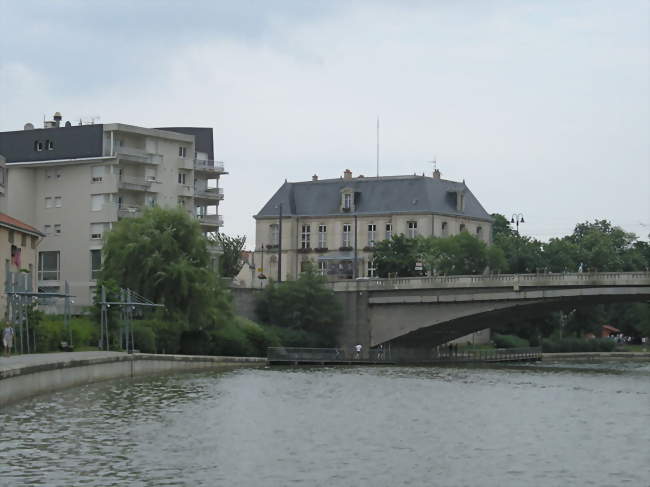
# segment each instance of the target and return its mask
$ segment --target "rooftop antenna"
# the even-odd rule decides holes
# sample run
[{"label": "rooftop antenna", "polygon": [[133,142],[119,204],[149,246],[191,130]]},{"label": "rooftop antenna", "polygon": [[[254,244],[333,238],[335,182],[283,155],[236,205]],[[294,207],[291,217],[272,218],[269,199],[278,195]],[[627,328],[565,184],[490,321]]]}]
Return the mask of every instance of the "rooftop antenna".
[{"label": "rooftop antenna", "polygon": [[437,168],[437,158],[435,154],[432,161],[426,161],[434,166],[433,167],[434,172]]},{"label": "rooftop antenna", "polygon": [[379,178],[379,116],[377,116],[377,141],[376,158],[376,162],[377,178]]}]

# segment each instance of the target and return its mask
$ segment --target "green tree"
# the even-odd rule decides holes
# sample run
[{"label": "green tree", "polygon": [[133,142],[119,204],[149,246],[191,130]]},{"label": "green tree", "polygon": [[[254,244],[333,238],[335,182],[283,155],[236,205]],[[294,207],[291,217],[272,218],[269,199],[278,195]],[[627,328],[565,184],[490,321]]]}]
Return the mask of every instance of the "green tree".
[{"label": "green tree", "polygon": [[257,315],[263,323],[292,331],[301,333],[303,338],[302,346],[334,346],[342,320],[342,308],[333,291],[326,287],[324,278],[309,268],[305,272],[301,273],[298,279],[279,283],[271,281],[260,295],[256,304]]},{"label": "green tree", "polygon": [[117,223],[107,235],[103,250],[104,254],[102,274],[102,280],[113,280],[121,287],[129,288],[151,300],[165,305],[169,318],[180,323],[181,327],[210,329],[223,324],[234,315],[227,290],[223,288],[214,272],[209,269],[208,240],[202,235],[199,224],[180,209],[151,208],[147,210],[141,218],[124,219]]},{"label": "green tree", "polygon": [[402,234],[398,235],[393,235],[391,239],[379,241],[374,250],[374,259],[380,277],[388,277],[388,275],[396,275],[402,277],[408,277],[416,275],[415,266],[418,260],[420,243],[418,239],[408,238]]},{"label": "green tree", "polygon": [[544,266],[551,272],[575,272],[579,264],[579,247],[573,242],[566,238],[553,238],[547,243],[543,244],[543,258]]},{"label": "green tree", "polygon": [[509,271],[513,273],[526,273],[535,272],[539,269],[544,267],[542,255],[542,246],[541,242],[526,236],[522,236],[516,233],[509,234],[501,233],[495,237],[494,244],[502,250],[507,261]]},{"label": "green tree", "polygon": [[219,233],[216,237],[216,241],[222,249],[223,253],[220,257],[219,262],[220,275],[224,277],[235,277],[240,271],[244,264],[242,253],[246,240],[246,236],[237,236],[233,237]]},{"label": "green tree", "polygon": [[498,213],[494,213],[491,215],[493,219],[492,230],[492,240],[494,241],[498,235],[512,235],[516,232],[510,227],[510,221],[503,215]]}]

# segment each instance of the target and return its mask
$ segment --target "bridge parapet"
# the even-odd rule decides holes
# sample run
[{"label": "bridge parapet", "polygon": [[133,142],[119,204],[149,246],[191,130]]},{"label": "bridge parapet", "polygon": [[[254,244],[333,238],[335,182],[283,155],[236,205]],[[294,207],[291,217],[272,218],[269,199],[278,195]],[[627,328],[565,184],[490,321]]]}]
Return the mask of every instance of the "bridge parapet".
[{"label": "bridge parapet", "polygon": [[533,287],[588,286],[592,287],[607,286],[645,286],[650,285],[650,272],[599,272],[597,273],[565,273],[519,274],[475,275],[398,278],[377,278],[337,281],[329,284],[332,289],[337,292],[395,290],[424,289],[492,288],[498,287],[518,290],[522,287]]}]

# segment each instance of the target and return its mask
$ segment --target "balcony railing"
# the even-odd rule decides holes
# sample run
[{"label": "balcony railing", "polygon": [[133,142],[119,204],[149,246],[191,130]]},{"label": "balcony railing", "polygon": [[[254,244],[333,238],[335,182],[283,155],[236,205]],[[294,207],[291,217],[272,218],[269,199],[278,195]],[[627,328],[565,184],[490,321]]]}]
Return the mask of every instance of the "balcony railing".
[{"label": "balcony railing", "polygon": [[122,189],[138,191],[149,191],[154,180],[152,179],[146,179],[142,177],[121,176],[119,180],[119,188]]},{"label": "balcony railing", "polygon": [[224,199],[224,193],[223,188],[206,188],[202,189],[196,189],[194,195],[197,198],[209,199],[214,200],[220,200]]},{"label": "balcony railing", "polygon": [[142,216],[142,209],[140,206],[132,205],[124,205],[118,208],[118,218],[131,218],[138,217]]},{"label": "balcony railing", "polygon": [[212,214],[214,215],[197,215],[196,217],[202,225],[207,225],[220,226],[220,228],[224,224],[222,215]]},{"label": "balcony railing", "polygon": [[133,161],[151,164],[160,164],[162,161],[162,155],[148,152],[143,150],[130,147],[119,147],[116,152],[117,157],[124,159],[133,160]]},{"label": "balcony railing", "polygon": [[197,171],[201,171],[217,173],[221,173],[225,172],[224,167],[224,162],[222,161],[202,159],[194,159],[194,169]]}]

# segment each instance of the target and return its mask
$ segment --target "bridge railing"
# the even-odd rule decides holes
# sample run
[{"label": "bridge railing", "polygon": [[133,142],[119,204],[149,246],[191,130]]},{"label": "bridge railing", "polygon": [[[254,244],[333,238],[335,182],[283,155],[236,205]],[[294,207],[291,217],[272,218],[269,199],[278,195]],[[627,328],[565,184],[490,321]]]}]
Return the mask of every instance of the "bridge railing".
[{"label": "bridge railing", "polygon": [[510,274],[468,275],[446,276],[407,277],[399,278],[379,278],[337,281],[330,284],[334,289],[342,291],[363,288],[371,290],[383,290],[425,288],[497,287],[522,286],[590,285],[643,284],[650,282],[650,272],[603,272],[577,273],[554,273]]},{"label": "bridge railing", "polygon": [[267,350],[267,359],[270,361],[296,361],[305,362],[310,361],[319,362],[326,361],[349,360],[353,358],[353,354],[349,351],[346,355],[344,348],[319,348],[297,347],[269,347]]}]

